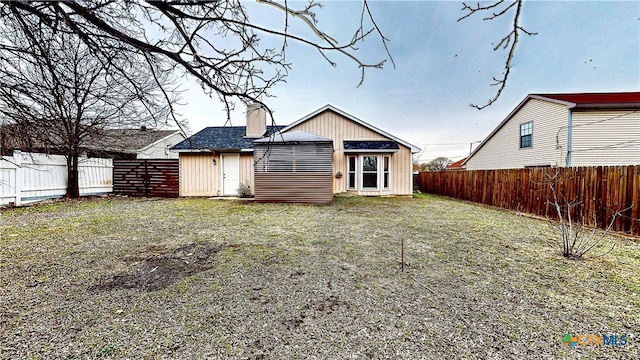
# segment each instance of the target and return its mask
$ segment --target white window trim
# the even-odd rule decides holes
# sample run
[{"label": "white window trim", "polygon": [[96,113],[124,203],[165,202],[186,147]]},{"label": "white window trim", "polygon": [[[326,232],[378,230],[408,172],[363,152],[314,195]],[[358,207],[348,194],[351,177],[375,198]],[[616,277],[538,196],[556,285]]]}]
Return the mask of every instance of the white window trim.
[{"label": "white window trim", "polygon": [[[518,147],[520,150],[524,150],[531,149],[533,146],[533,121],[527,121],[522,123],[521,123],[518,128],[519,132],[518,141]],[[531,124],[530,131],[532,133],[528,134],[530,137],[530,145],[526,147],[522,147],[522,136],[523,138],[522,131],[522,126],[527,124]]]},{"label": "white window trim", "polygon": [[[346,175],[347,173],[346,182],[347,180],[346,189],[350,191],[375,192],[383,192],[390,191],[392,186],[391,182],[392,166],[392,154],[388,153],[362,153],[360,154],[348,154],[346,164]],[[377,179],[376,187],[364,187],[363,180],[363,156],[372,156],[377,158]],[[349,164],[349,160],[351,157],[355,158],[355,187],[350,187],[349,180],[350,171]],[[384,168],[384,159],[389,158],[388,169],[388,183],[386,188],[384,185],[384,177],[385,173]]]},{"label": "white window trim", "polygon": [[[347,190],[358,190],[359,186],[358,187],[359,181],[358,171],[359,165],[359,156],[357,155],[348,155],[347,158],[347,172],[346,170],[347,176]],[[355,165],[354,174],[354,187],[350,187],[350,158],[354,158],[355,162],[354,167]]]}]

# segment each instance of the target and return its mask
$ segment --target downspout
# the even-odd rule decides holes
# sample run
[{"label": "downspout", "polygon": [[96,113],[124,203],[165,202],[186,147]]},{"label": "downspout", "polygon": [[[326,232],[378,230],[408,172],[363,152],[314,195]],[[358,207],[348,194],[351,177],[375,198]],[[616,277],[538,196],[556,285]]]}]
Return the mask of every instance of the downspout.
[{"label": "downspout", "polygon": [[568,108],[568,115],[567,136],[567,148],[566,163],[566,167],[571,167],[571,162],[572,140],[572,110]]}]

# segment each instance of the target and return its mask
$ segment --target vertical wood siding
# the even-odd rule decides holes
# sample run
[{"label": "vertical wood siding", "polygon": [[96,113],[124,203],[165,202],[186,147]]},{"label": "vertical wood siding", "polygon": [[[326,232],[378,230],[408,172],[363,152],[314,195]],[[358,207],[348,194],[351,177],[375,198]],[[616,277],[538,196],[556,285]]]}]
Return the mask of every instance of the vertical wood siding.
[{"label": "vertical wood siding", "polygon": [[[566,166],[568,111],[567,106],[536,99],[530,99],[523,107],[508,120],[506,124],[485,143],[466,163],[467,170],[494,169],[520,168],[528,166],[548,166],[552,165],[561,166]],[[520,125],[529,121],[533,123],[532,136],[532,148],[520,149]]]},{"label": "vertical wood siding", "polygon": [[[220,172],[221,160],[219,155],[207,154],[200,154],[180,153],[179,162],[180,196],[218,196],[220,193]],[[215,158],[216,164],[212,163]]]},{"label": "vertical wood siding", "polygon": [[[333,155],[334,173],[339,171],[347,175],[347,166],[343,145],[343,140],[391,140],[376,132],[331,111],[325,111],[315,117],[303,122],[287,131],[301,130],[322,136],[333,140],[334,151]],[[400,150],[391,155],[391,168],[390,181],[391,187],[389,191],[381,191],[361,193],[361,195],[412,195],[411,181],[412,171],[412,159],[411,150],[400,143]],[[333,180],[334,193],[340,193],[347,192],[347,176],[338,179],[334,175]]]},{"label": "vertical wood siding", "polygon": [[640,236],[640,170],[640,166],[612,166],[610,167],[594,167],[546,168],[425,172],[420,174],[420,191],[427,193],[441,195],[476,202],[551,218],[556,218],[556,211],[551,205],[553,197],[548,176],[557,173],[555,186],[558,198],[577,202],[573,220],[581,223],[583,219],[590,226],[596,225],[605,229],[609,224],[615,212],[625,210],[613,223],[612,230],[636,236]]},{"label": "vertical wood siding", "polygon": [[[180,196],[221,196],[221,178],[220,174],[221,158],[219,153],[214,154],[208,153],[180,153]],[[253,195],[254,191],[253,158],[253,152],[249,153],[240,153],[239,161],[240,181],[249,185]],[[215,158],[216,164],[212,163]]]},{"label": "vertical wood siding", "polygon": [[640,111],[617,110],[615,111],[574,111],[572,117],[572,157],[571,166],[625,165],[640,165]]}]

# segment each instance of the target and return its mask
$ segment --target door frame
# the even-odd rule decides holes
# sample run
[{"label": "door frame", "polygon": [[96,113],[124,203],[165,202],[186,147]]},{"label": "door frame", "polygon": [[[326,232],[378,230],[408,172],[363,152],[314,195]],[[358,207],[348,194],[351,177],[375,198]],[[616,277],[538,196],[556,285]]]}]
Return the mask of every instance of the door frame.
[{"label": "door frame", "polygon": [[[221,196],[231,196],[235,195],[235,191],[240,184],[240,153],[221,153],[220,158],[221,164],[220,168]],[[225,166],[226,168],[225,159],[227,157],[234,157],[237,159],[236,166],[236,170],[238,177],[238,183],[236,188],[232,189],[230,193],[227,193],[227,189],[225,189]]]}]

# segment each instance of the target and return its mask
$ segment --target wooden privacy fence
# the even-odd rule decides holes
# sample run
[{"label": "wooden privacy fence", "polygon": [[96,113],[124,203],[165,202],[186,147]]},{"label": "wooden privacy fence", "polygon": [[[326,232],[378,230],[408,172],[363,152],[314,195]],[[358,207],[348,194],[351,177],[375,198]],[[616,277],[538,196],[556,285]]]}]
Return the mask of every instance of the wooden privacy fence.
[{"label": "wooden privacy fence", "polygon": [[136,160],[114,160],[113,179],[113,192],[119,194],[133,196],[158,197],[179,197],[179,163],[177,159],[138,159]]},{"label": "wooden privacy fence", "polygon": [[[61,155],[51,155],[39,153],[25,153],[18,151],[14,151],[12,156],[3,156],[0,162],[0,205],[7,205],[12,203],[17,206],[28,203],[46,199],[63,197],[66,193],[67,185],[67,169],[66,158]],[[113,188],[112,179],[112,160],[104,158],[92,158],[80,157],[79,162],[79,187],[81,196],[105,194],[111,193]]]},{"label": "wooden privacy fence", "polygon": [[619,212],[613,223],[612,230],[636,236],[640,235],[640,166],[629,166],[509,169],[503,170],[444,171],[420,173],[419,186],[421,192],[446,196],[552,218],[557,218],[556,208],[552,205],[554,198],[551,185],[555,187],[559,204],[574,203],[572,220],[604,228],[608,227],[615,214]]}]

